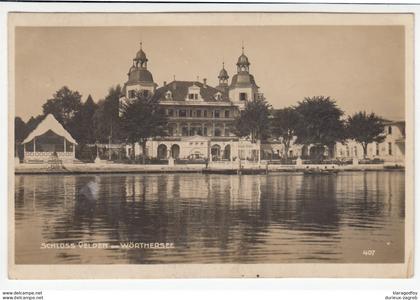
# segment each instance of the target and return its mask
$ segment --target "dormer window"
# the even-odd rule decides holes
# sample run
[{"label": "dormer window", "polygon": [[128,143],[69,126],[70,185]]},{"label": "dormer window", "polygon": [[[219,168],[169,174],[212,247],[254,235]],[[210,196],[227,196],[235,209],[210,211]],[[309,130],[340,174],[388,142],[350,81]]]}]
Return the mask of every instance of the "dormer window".
[{"label": "dormer window", "polygon": [[217,92],[214,97],[217,101],[221,101],[222,99],[222,94],[219,92]]},{"label": "dormer window", "polygon": [[189,87],[187,96],[187,100],[191,101],[200,100],[201,100],[200,93],[200,87],[193,84],[193,85]]},{"label": "dormer window", "polygon": [[196,93],[189,93],[188,98],[190,100],[198,100],[198,94]]},{"label": "dormer window", "polygon": [[167,100],[171,100],[172,98],[172,92],[171,91],[167,91],[165,95],[165,99]]},{"label": "dormer window", "polygon": [[243,92],[239,94],[240,101],[246,101],[247,99],[247,93],[243,93]]}]

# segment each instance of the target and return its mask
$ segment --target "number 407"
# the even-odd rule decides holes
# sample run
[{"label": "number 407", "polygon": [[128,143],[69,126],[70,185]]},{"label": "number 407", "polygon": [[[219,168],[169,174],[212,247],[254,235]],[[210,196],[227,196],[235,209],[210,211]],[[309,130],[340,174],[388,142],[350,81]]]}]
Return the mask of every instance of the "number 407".
[{"label": "number 407", "polygon": [[362,253],[364,256],[374,256],[375,254],[375,250],[371,249],[365,249],[367,250],[363,250]]}]

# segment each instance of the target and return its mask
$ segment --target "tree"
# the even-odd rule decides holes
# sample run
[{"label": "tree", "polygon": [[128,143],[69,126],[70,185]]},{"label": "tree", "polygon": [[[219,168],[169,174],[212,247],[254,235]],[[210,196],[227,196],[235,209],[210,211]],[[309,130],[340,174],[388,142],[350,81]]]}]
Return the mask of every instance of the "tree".
[{"label": "tree", "polygon": [[15,137],[14,141],[15,149],[15,156],[17,157],[21,157],[23,156],[19,154],[22,153],[21,147],[19,147],[21,143],[25,138],[27,136],[27,132],[26,123],[19,117],[15,117],[15,127],[14,125],[15,133]]},{"label": "tree", "polygon": [[311,98],[307,97],[296,106],[296,111],[300,114],[301,121],[296,131],[297,139],[297,143],[307,145],[313,144],[318,150],[318,155],[322,157],[324,147],[327,146],[329,151],[329,155],[331,158],[334,152],[334,147],[336,143],[345,139],[345,132],[344,121],[342,120],[343,112],[340,108],[337,107],[336,102],[329,97],[320,96],[312,97]]},{"label": "tree", "polygon": [[27,121],[26,126],[26,133],[25,138],[31,132],[45,119],[45,115],[39,115],[35,117],[31,116],[29,120]]},{"label": "tree", "polygon": [[369,143],[375,142],[380,143],[385,139],[385,135],[383,133],[384,128],[383,119],[373,113],[367,114],[364,110],[348,117],[346,129],[348,138],[354,139],[356,141],[361,144],[363,148],[364,158],[366,158],[367,154],[367,147]]},{"label": "tree", "polygon": [[117,140],[121,140],[120,124],[118,114],[119,116],[119,99],[121,95],[121,89],[120,85],[110,88],[107,95],[104,100],[99,101],[98,108],[93,116],[94,120],[94,129],[95,135],[99,141],[105,142]]},{"label": "tree", "polygon": [[15,117],[15,145],[17,145],[21,143],[24,140],[28,133],[27,132],[26,123],[19,117]]},{"label": "tree", "polygon": [[142,93],[138,92],[135,99],[131,100],[126,103],[121,104],[121,128],[127,142],[133,144],[133,149],[136,142],[137,142],[141,145],[143,154],[142,156],[144,164],[146,153],[146,143],[149,138],[154,137],[167,135],[167,123],[168,121],[164,109],[160,107],[157,98],[144,96]]},{"label": "tree", "polygon": [[75,139],[81,144],[93,143],[96,141],[94,129],[94,121],[93,117],[98,107],[92,98],[90,94],[87,99],[81,106],[79,110],[74,117],[69,122],[70,131]]},{"label": "tree", "polygon": [[64,86],[54,94],[52,99],[48,99],[46,103],[43,106],[43,111],[44,115],[53,114],[56,119],[65,127],[69,127],[68,126],[73,118],[80,109],[82,105],[81,102],[81,95],[76,91],[72,91],[66,86]]},{"label": "tree", "polygon": [[272,135],[276,137],[281,139],[283,145],[285,150],[285,157],[287,160],[291,141],[292,141],[296,134],[296,131],[299,125],[300,121],[300,116],[297,112],[295,108],[289,107],[287,108],[281,109],[274,112],[274,116],[271,123],[272,126],[271,131]]},{"label": "tree", "polygon": [[245,109],[241,112],[239,117],[235,121],[235,127],[237,135],[242,136],[250,136],[252,141],[254,143],[258,140],[264,139],[268,137],[270,129],[269,122],[270,106],[265,99],[258,98],[253,100],[246,103]]}]

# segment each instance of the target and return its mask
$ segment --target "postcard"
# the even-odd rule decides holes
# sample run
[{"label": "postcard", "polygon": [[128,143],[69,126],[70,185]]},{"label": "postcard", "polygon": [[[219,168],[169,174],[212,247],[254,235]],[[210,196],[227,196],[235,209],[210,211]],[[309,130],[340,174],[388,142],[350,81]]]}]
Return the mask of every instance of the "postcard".
[{"label": "postcard", "polygon": [[413,85],[413,16],[409,14],[222,12],[196,13],[16,13],[9,13],[9,277],[15,279],[190,278],[262,277],[338,277],[407,278],[413,275],[414,114]]}]

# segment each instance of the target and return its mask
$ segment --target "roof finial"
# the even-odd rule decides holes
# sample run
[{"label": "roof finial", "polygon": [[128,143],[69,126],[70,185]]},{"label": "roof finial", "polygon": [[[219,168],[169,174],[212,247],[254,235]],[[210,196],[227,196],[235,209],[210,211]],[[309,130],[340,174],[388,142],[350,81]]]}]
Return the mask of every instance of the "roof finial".
[{"label": "roof finial", "polygon": [[173,77],[173,81],[176,81],[176,77],[174,73]]},{"label": "roof finial", "polygon": [[140,49],[142,49],[142,41],[140,41]]},{"label": "roof finial", "polygon": [[197,82],[199,82],[199,76],[197,74]]},{"label": "roof finial", "polygon": [[244,54],[244,42],[242,39],[242,54]]}]

